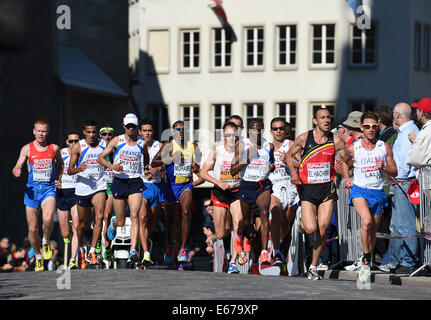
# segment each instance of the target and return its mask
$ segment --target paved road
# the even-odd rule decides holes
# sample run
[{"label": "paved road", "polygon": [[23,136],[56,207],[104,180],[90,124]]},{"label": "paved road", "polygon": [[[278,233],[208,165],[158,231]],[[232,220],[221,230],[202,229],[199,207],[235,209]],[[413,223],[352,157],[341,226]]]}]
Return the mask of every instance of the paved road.
[{"label": "paved road", "polygon": [[[66,299],[81,300],[104,300],[108,299],[119,300],[202,300],[235,299],[253,300],[257,299],[286,300],[294,299],[305,300],[315,299],[334,300],[417,299],[431,299],[431,288],[388,285],[372,283],[369,290],[359,290],[355,281],[349,281],[326,279],[319,281],[311,281],[305,278],[246,275],[233,275],[199,271],[151,270],[133,270],[127,269],[105,270],[70,270],[70,283],[65,274],[54,271],[18,273],[0,273],[0,299],[20,299],[30,300],[49,299],[62,300]],[[62,287],[70,287],[70,289],[58,289]]]}]

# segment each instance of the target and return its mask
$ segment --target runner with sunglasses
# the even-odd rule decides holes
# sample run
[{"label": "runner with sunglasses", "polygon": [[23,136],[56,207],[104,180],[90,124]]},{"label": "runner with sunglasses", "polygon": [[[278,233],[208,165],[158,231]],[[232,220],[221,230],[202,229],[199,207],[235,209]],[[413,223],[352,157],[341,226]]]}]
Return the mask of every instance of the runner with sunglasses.
[{"label": "runner with sunglasses", "polygon": [[[148,165],[148,153],[144,147],[144,141],[138,134],[138,119],[135,114],[130,113],[125,116],[123,120],[123,126],[125,133],[112,139],[106,148],[98,158],[98,162],[102,165],[114,171],[114,179],[111,188],[114,199],[114,209],[116,216],[113,216],[107,231],[108,239],[113,240],[116,235],[116,227],[124,227],[126,218],[126,201],[130,209],[131,229],[131,247],[128,262],[135,263],[139,262],[140,258],[136,250],[139,234],[139,224],[138,213],[141,207],[142,201],[142,193],[145,189],[143,181],[141,177],[143,173],[143,165]],[[114,162],[111,164],[104,158],[114,151]]]},{"label": "runner with sunglasses", "polygon": [[168,246],[166,251],[165,262],[170,265],[173,261],[175,245],[174,245],[177,240],[177,217],[176,205],[179,201],[182,210],[181,219],[181,227],[179,252],[177,258],[179,265],[178,270],[183,270],[183,264],[187,262],[189,257],[189,249],[186,247],[191,227],[191,217],[193,200],[192,196],[193,186],[193,173],[198,174],[201,157],[201,153],[197,143],[190,141],[185,141],[186,132],[187,130],[184,121],[176,121],[173,125],[173,140],[165,144],[155,157],[151,164],[153,168],[161,166],[165,168],[166,172],[165,176],[166,180],[164,192],[165,201],[166,223]]},{"label": "runner with sunglasses", "polygon": [[353,182],[346,176],[346,188],[351,188],[350,194],[349,205],[353,206],[361,218],[361,241],[363,252],[363,260],[360,261],[361,267],[359,271],[359,279],[363,284],[367,281],[371,274],[371,257],[376,241],[376,233],[380,224],[381,216],[384,207],[388,205],[388,201],[384,189],[384,173],[395,177],[397,174],[397,167],[394,161],[392,150],[389,144],[377,139],[378,129],[378,118],[376,114],[372,112],[365,112],[361,118],[361,130],[363,133],[363,138],[356,141],[347,148],[347,152],[354,160],[353,166],[354,170]]},{"label": "runner with sunglasses", "polygon": [[[215,185],[211,192],[211,199],[214,206],[214,212],[213,217],[216,236],[216,244],[217,248],[221,246],[224,248],[223,239],[229,235],[225,235],[226,229],[226,221],[230,213],[232,216],[232,223],[235,231],[237,229],[242,216],[240,203],[239,186],[241,178],[239,172],[234,176],[231,175],[231,165],[234,157],[236,144],[239,140],[238,131],[238,126],[232,122],[226,122],[223,127],[223,143],[214,148],[209,155],[207,160],[201,169],[200,176],[207,181]],[[236,263],[238,253],[234,251],[232,254],[228,270],[228,273],[240,273]],[[212,176],[207,172],[213,170]]]},{"label": "runner with sunglasses", "polygon": [[[104,175],[105,168],[96,161],[105,148],[105,142],[98,139],[97,123],[93,120],[87,120],[84,124],[83,134],[85,138],[74,144],[71,151],[71,156],[68,171],[69,175],[76,175],[76,182],[75,193],[77,197],[77,205],[79,220],[77,231],[79,251],[78,256],[78,268],[82,269],[86,269],[88,260],[91,267],[99,267],[99,262],[95,250],[102,231],[103,219],[106,197],[106,191],[107,187]],[[93,206],[93,213],[94,217],[92,238],[90,250],[85,258],[85,249],[83,245],[84,230],[86,226],[88,218],[88,207]]]},{"label": "runner with sunglasses", "polygon": [[[285,259],[280,250],[281,227],[283,230],[283,236],[289,237],[293,222],[295,218],[296,207],[299,201],[298,191],[295,185],[291,183],[291,179],[290,172],[287,166],[284,162],[285,155],[294,144],[293,140],[288,140],[287,137],[290,133],[290,125],[282,118],[275,118],[271,120],[271,134],[273,137],[275,165],[275,170],[269,176],[273,186],[273,192],[271,196],[271,202],[270,209],[272,217],[271,224],[271,237],[274,248],[274,252],[273,265],[281,267]],[[285,249],[288,251],[289,246]]]},{"label": "runner with sunglasses", "polygon": [[[104,177],[107,184],[107,189],[106,191],[107,197],[105,205],[104,216],[103,220],[104,222],[103,236],[105,244],[104,260],[113,260],[114,258],[113,253],[111,249],[111,241],[107,236],[107,231],[109,224],[110,218],[113,208],[113,201],[114,199],[112,194],[111,187],[114,177],[114,173],[112,169],[105,167]],[[99,138],[104,141],[105,145],[108,145],[113,138],[114,130],[112,126],[108,125],[104,125],[99,131]],[[113,152],[104,158],[110,163],[113,163]]]},{"label": "runner with sunglasses", "polygon": [[[77,229],[79,224],[79,220],[77,208],[77,198],[75,194],[76,175],[69,175],[68,172],[72,148],[75,144],[79,143],[80,139],[79,131],[75,130],[72,130],[67,133],[66,143],[68,147],[61,149],[61,155],[64,165],[63,174],[61,178],[61,187],[57,189],[57,210],[61,234],[66,245],[72,242],[70,259],[68,264],[69,269],[76,269],[77,267],[76,259],[78,248],[78,244]],[[72,229],[73,233],[70,231],[69,216],[70,214],[72,221]],[[68,261],[64,261],[65,265]]]}]

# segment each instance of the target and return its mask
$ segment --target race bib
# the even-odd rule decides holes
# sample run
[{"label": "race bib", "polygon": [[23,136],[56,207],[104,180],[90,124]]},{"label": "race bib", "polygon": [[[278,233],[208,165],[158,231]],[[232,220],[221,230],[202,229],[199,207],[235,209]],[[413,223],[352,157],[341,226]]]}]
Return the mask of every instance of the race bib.
[{"label": "race bib", "polygon": [[231,166],[231,162],[225,161],[223,161],[220,167],[220,180],[231,185],[237,185],[241,178],[240,173],[236,174],[238,175],[232,176],[230,172]]},{"label": "race bib", "polygon": [[53,169],[53,164],[51,159],[35,159],[33,165],[33,181],[38,182],[49,182],[51,179],[51,177]]},{"label": "race bib", "polygon": [[190,163],[187,163],[183,164],[175,164],[174,167],[174,176],[179,177],[189,177],[191,176],[192,168],[192,164]]},{"label": "race bib", "polygon": [[123,173],[127,174],[128,175],[133,175],[139,172],[139,164],[140,158],[136,157],[136,156],[120,154],[120,160],[119,164],[121,164],[123,168]]},{"label": "race bib", "polygon": [[97,162],[97,159],[89,159],[85,161],[87,167],[85,171],[88,176],[93,178],[96,179],[97,179],[104,174],[104,167]]},{"label": "race bib", "polygon": [[114,176],[114,172],[110,169],[105,169],[104,176],[106,183],[110,184],[111,183],[113,182]]},{"label": "race bib", "polygon": [[324,163],[311,163],[307,164],[308,178],[308,182],[311,183],[323,183],[330,182],[330,162],[326,162]]}]

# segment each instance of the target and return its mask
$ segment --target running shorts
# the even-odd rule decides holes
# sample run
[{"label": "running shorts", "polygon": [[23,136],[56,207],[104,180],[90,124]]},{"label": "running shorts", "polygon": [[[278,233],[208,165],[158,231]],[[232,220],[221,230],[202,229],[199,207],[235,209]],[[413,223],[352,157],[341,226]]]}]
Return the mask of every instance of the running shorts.
[{"label": "running shorts", "polygon": [[58,189],[56,198],[57,202],[57,208],[62,211],[69,211],[72,207],[76,205],[77,201],[77,197],[75,194],[75,188],[68,188],[66,189]]},{"label": "running shorts", "polygon": [[218,187],[214,187],[211,192],[211,199],[215,207],[220,207],[229,208],[232,203],[240,199],[239,187],[231,188],[226,190],[222,190],[222,189]]},{"label": "running shorts", "polygon": [[161,183],[144,183],[144,184],[146,188],[143,192],[143,198],[147,199],[147,200],[151,207],[156,207],[160,205],[163,201],[164,198],[163,193],[163,187]]},{"label": "running shorts", "polygon": [[299,201],[299,196],[296,188],[287,188],[283,186],[277,185],[273,185],[273,196],[274,196],[280,200],[281,206],[284,211],[286,208],[295,206]]},{"label": "running shorts", "polygon": [[27,184],[25,190],[24,200],[24,204],[28,207],[33,208],[39,208],[44,200],[48,198],[49,197],[56,197],[56,193],[57,191],[55,185],[33,185]]},{"label": "running shorts", "polygon": [[257,198],[264,192],[268,190],[271,190],[272,186],[272,182],[268,179],[264,179],[256,182],[252,182],[241,180],[239,188],[240,196],[242,201],[246,202],[251,204],[256,203]]},{"label": "running shorts", "polygon": [[351,188],[350,192],[349,205],[353,207],[352,199],[357,198],[364,198],[368,202],[369,206],[370,213],[373,215],[378,215],[382,213],[384,207],[388,206],[388,200],[384,189],[378,190],[373,189],[369,189],[363,188],[355,185]]},{"label": "running shorts", "polygon": [[164,195],[164,199],[166,203],[171,203],[179,201],[180,198],[183,193],[188,189],[191,193],[193,190],[193,183],[191,182],[189,183],[185,183],[177,184],[167,183],[165,184]]},{"label": "running shorts", "polygon": [[83,207],[87,207],[92,205],[91,201],[96,194],[101,193],[105,193],[106,195],[106,189],[101,190],[95,192],[95,193],[88,195],[82,196],[76,195],[77,199],[76,203],[80,206]]},{"label": "running shorts", "polygon": [[317,207],[321,204],[327,201],[332,200],[338,200],[338,196],[336,190],[335,183],[332,181],[327,183],[317,184],[301,184],[301,195],[300,197],[301,201],[305,201],[309,202],[313,204]]},{"label": "running shorts", "polygon": [[138,178],[123,179],[115,177],[111,186],[111,191],[113,195],[114,199],[121,200],[127,200],[129,195],[140,193],[142,194],[145,189],[145,186],[143,181],[140,177]]}]

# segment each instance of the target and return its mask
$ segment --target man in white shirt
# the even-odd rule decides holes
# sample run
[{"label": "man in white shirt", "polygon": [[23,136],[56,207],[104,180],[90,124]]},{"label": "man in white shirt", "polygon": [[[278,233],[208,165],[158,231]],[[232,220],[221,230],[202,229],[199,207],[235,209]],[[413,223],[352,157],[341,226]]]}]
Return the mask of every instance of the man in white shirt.
[{"label": "man in white shirt", "polygon": [[416,137],[415,132],[409,133],[409,138],[412,144],[408,153],[407,160],[407,164],[416,167],[424,165],[431,164],[431,98],[424,98],[418,103],[413,103],[411,107],[416,108],[417,120],[423,125],[420,131]]}]

